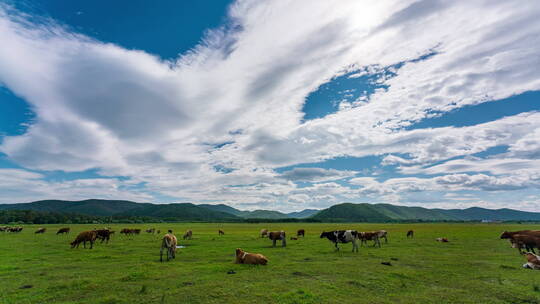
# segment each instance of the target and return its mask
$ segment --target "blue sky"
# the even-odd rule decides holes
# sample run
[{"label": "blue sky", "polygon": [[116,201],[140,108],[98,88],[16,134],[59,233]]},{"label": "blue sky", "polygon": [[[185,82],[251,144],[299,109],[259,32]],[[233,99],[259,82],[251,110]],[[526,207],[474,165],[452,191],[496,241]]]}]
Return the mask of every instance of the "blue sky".
[{"label": "blue sky", "polygon": [[366,202],[442,208],[463,208],[474,206],[540,211],[540,58],[540,8],[532,1],[506,1],[457,3],[414,1],[348,1],[314,4],[308,1],[163,1],[156,5],[143,1],[18,1],[0,0],[0,39],[5,47],[0,49],[0,203],[14,203],[45,199],[123,199],[159,203],[170,202],[225,203],[243,209],[265,208],[291,212],[308,208],[322,208],[341,202]]}]

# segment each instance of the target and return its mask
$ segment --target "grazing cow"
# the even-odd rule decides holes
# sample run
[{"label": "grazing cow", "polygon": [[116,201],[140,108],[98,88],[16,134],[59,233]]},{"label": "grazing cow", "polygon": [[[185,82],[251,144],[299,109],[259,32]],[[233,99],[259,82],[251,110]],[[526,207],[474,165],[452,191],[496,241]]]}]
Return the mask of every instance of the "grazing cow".
[{"label": "grazing cow", "polygon": [[177,237],[172,234],[168,233],[163,237],[160,252],[160,262],[162,262],[163,250],[166,249],[167,251],[167,261],[168,261],[175,258],[176,249],[177,243]]},{"label": "grazing cow", "polygon": [[151,234],[155,233],[155,228],[150,228],[152,229],[147,229],[146,232],[149,233],[153,233]]},{"label": "grazing cow", "polygon": [[445,237],[440,237],[436,239],[436,241],[441,242],[449,242],[449,240]]},{"label": "grazing cow", "polygon": [[518,234],[514,234],[510,241],[512,245],[512,248],[517,248],[520,253],[522,253],[521,249],[524,248],[528,251],[533,251],[531,252],[536,253],[533,248],[538,248],[540,251],[540,237],[532,236],[534,235]]},{"label": "grazing cow", "polygon": [[325,238],[325,237],[329,240],[334,243],[335,247],[336,250],[339,251],[338,243],[347,243],[352,242],[353,247],[352,249],[353,253],[354,251],[358,252],[358,246],[357,242],[358,236],[358,232],[354,230],[340,230],[338,231],[322,232],[320,236],[320,238]]},{"label": "grazing cow", "polygon": [[408,231],[406,236],[408,237],[406,238],[413,238],[414,236],[414,231],[412,230],[410,230]]},{"label": "grazing cow", "polygon": [[285,247],[286,245],[286,233],[283,231],[276,231],[274,232],[268,232],[268,238],[272,240],[273,244],[272,246],[274,247],[276,246],[276,242],[277,240],[281,240],[282,242],[282,247]]},{"label": "grazing cow", "polygon": [[523,265],[524,268],[528,268],[536,270],[540,270],[540,256],[537,255],[529,252],[524,254],[527,261],[528,262]]},{"label": "grazing cow", "polygon": [[86,248],[86,242],[90,242],[90,248],[91,250],[96,239],[96,235],[97,235],[95,231],[84,231],[80,233],[79,234],[73,242],[71,242],[71,249],[77,247],[77,249],[82,241],[84,248]]},{"label": "grazing cow", "polygon": [[10,229],[9,232],[19,233],[20,232],[23,230],[23,227],[14,227]]},{"label": "grazing cow", "polygon": [[236,259],[235,263],[238,264],[243,264],[262,265],[266,265],[268,261],[266,257],[261,254],[251,253],[246,252],[239,248],[237,248],[236,251]]},{"label": "grazing cow", "polygon": [[187,230],[183,236],[184,241],[185,240],[187,239],[191,240],[192,238],[192,230],[190,229],[188,230]]},{"label": "grazing cow", "polygon": [[513,232],[505,231],[501,234],[500,238],[503,239],[510,239],[514,237],[512,236],[518,234],[527,235],[531,235],[535,236],[540,237],[540,230],[523,230],[519,231],[515,231]]},{"label": "grazing cow", "polygon": [[220,236],[225,234],[224,231],[220,230],[218,230],[218,235],[220,235]]},{"label": "grazing cow", "polygon": [[94,230],[96,233],[96,238],[101,240],[101,242],[102,244],[105,240],[108,245],[108,240],[109,242],[111,235],[115,232],[108,229],[97,229],[99,230]]},{"label": "grazing cow", "polygon": [[134,234],[138,234],[136,235],[140,234],[141,230],[142,229],[132,229],[132,233]]},{"label": "grazing cow", "polygon": [[40,228],[36,230],[35,233],[36,234],[42,234],[46,232],[46,228]]},{"label": "grazing cow", "polygon": [[367,247],[367,241],[370,240],[374,241],[373,246],[374,248],[377,244],[379,248],[381,247],[379,233],[380,232],[374,231],[371,232],[359,232],[358,237],[361,241],[361,246],[365,243]]},{"label": "grazing cow", "polygon": [[304,237],[305,235],[305,230],[303,229],[299,229],[297,232],[297,237],[301,237],[300,236]]},{"label": "grazing cow", "polygon": [[263,238],[268,236],[268,229],[261,229],[260,234],[262,239]]},{"label": "grazing cow", "polygon": [[2,226],[1,228],[0,226],[0,231],[3,232],[7,231],[8,227],[6,226]]},{"label": "grazing cow", "polygon": [[385,239],[385,243],[388,243],[387,238],[387,231],[383,230],[377,230],[379,231],[374,231],[376,232],[379,239],[380,239],[384,238]]},{"label": "grazing cow", "polygon": [[132,234],[133,233],[132,229],[124,228],[120,231],[120,234],[123,234],[127,236]]},{"label": "grazing cow", "polygon": [[66,228],[60,228],[57,232],[56,234],[58,235],[59,234],[69,234],[70,230],[70,228],[68,227],[64,227]]}]

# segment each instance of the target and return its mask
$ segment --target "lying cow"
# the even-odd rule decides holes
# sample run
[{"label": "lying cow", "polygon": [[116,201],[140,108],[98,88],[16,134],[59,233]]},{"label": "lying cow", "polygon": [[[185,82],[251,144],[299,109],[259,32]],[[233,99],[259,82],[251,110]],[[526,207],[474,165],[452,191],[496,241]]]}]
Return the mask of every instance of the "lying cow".
[{"label": "lying cow", "polygon": [[192,238],[192,230],[188,229],[190,230],[187,230],[185,234],[184,233],[183,238],[184,240],[188,239],[191,240]]},{"label": "lying cow", "polygon": [[61,228],[57,231],[56,235],[61,234],[69,234],[70,230],[70,228],[68,227],[64,227],[66,228]]},{"label": "lying cow", "polygon": [[520,253],[522,253],[521,249],[525,249],[527,251],[532,251],[533,253],[537,253],[533,250],[537,247],[540,251],[540,237],[537,237],[533,235],[519,234],[514,234],[510,240],[512,248],[517,248]]},{"label": "lying cow", "polygon": [[526,262],[522,267],[536,270],[540,270],[540,256],[536,255],[532,253],[524,253],[526,260],[527,258],[527,264]]},{"label": "lying cow", "polygon": [[375,231],[370,231],[372,232],[360,232],[358,233],[358,237],[361,241],[361,246],[365,243],[367,247],[367,242],[368,240],[372,240],[374,242],[373,245],[374,248],[377,244],[380,249],[381,246],[380,241],[379,232]]},{"label": "lying cow", "polygon": [[353,247],[352,249],[353,253],[354,251],[358,252],[358,246],[357,241],[359,233],[355,230],[340,230],[338,231],[322,232],[320,236],[320,238],[325,238],[325,237],[329,240],[334,243],[335,247],[336,250],[339,251],[338,243],[347,243],[352,242]]},{"label": "lying cow", "polygon": [[272,239],[273,245],[271,246],[275,247],[276,245],[276,241],[281,240],[282,244],[282,247],[286,247],[286,233],[282,230],[283,231],[268,232],[268,237],[271,241]]},{"label": "lying cow", "polygon": [[176,249],[177,243],[177,237],[172,234],[168,233],[163,237],[160,252],[160,262],[164,261],[163,260],[162,255],[163,257],[163,251],[167,249],[167,261],[168,261],[175,258]]},{"label": "lying cow", "polygon": [[449,240],[445,237],[439,237],[441,238],[437,238],[436,241],[441,242],[449,242]]},{"label": "lying cow", "polygon": [[260,234],[262,239],[263,238],[268,236],[268,229],[261,229]]},{"label": "lying cow", "polygon": [[36,230],[35,233],[36,234],[42,234],[46,232],[46,228],[40,228]]},{"label": "lying cow", "polygon": [[84,231],[80,233],[79,234],[73,242],[71,242],[71,248],[79,247],[80,243],[83,243],[84,248],[86,248],[86,242],[90,242],[90,248],[91,250],[96,239],[96,232],[94,231]]},{"label": "lying cow", "polygon": [[238,264],[243,264],[262,265],[266,265],[268,261],[266,257],[261,254],[251,253],[246,252],[239,248],[237,248],[236,251],[236,258],[235,263]]}]

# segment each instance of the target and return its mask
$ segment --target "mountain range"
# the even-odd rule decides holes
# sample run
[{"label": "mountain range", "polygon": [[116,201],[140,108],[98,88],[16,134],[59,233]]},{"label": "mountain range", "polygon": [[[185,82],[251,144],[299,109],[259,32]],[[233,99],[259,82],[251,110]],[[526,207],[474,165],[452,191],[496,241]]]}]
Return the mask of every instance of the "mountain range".
[{"label": "mountain range", "polygon": [[164,204],[139,203],[122,200],[110,200],[90,199],[79,201],[45,200],[28,203],[8,204],[0,204],[0,210],[30,210],[44,212],[66,213],[99,216],[130,217],[147,217],[165,220],[198,221],[242,221],[248,219],[266,219],[270,220],[303,219],[325,222],[379,222],[402,221],[478,221],[482,220],[499,221],[540,221],[540,213],[520,211],[511,209],[499,209],[495,210],[476,207],[465,209],[429,209],[421,207],[410,207],[387,204],[371,204],[363,203],[359,204],[347,203],[338,204],[322,210],[308,209],[299,212],[285,213],[267,210],[244,211],[222,204],[217,205],[184,203]]}]

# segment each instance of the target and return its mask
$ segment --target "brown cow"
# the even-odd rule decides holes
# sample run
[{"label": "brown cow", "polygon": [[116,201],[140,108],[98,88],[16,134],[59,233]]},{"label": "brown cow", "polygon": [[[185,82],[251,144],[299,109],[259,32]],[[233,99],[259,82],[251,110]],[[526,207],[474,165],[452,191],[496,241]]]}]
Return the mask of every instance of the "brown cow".
[{"label": "brown cow", "polygon": [[367,247],[367,241],[370,240],[374,241],[373,246],[374,248],[377,244],[380,249],[381,246],[379,238],[379,233],[376,231],[372,231],[370,232],[360,232],[358,233],[358,237],[361,241],[361,245],[362,247],[365,243]]},{"label": "brown cow", "polygon": [[238,264],[243,264],[262,265],[266,265],[268,261],[266,257],[261,254],[251,253],[246,252],[239,248],[237,248],[236,251],[236,259],[235,263]]},{"label": "brown cow", "polygon": [[192,230],[190,229],[189,228],[183,236],[184,241],[185,240],[187,239],[191,240],[192,238]]},{"label": "brown cow", "polygon": [[297,232],[297,237],[301,237],[300,236],[304,237],[305,235],[305,230],[303,229],[299,229]]},{"label": "brown cow", "polygon": [[98,229],[93,231],[97,232],[96,233],[96,238],[101,240],[101,242],[102,244],[105,240],[107,244],[111,236],[111,235],[115,232],[108,229]]},{"label": "brown cow", "polygon": [[224,231],[220,230],[218,230],[218,233],[220,236],[225,234]]},{"label": "brown cow", "polygon": [[77,247],[77,249],[82,241],[84,248],[86,248],[86,242],[90,242],[90,248],[91,250],[96,239],[96,235],[97,235],[95,231],[84,231],[80,233],[79,234],[73,242],[71,242],[71,249]]},{"label": "brown cow", "polygon": [[540,256],[534,254],[529,252],[524,254],[526,259],[527,259],[527,263],[524,264],[523,267],[537,270],[540,270]]},{"label": "brown cow", "polygon": [[527,235],[531,235],[535,236],[540,237],[540,230],[523,230],[519,231],[515,231],[513,232],[505,231],[501,234],[500,238],[503,239],[509,239],[513,238],[513,235],[518,234]]},{"label": "brown cow", "polygon": [[268,232],[268,238],[272,240],[273,244],[272,246],[274,247],[276,246],[276,242],[277,240],[281,240],[282,242],[282,247],[286,247],[286,235],[284,231],[282,230],[283,231]]},{"label": "brown cow", "polygon": [[408,231],[406,236],[408,237],[406,238],[413,238],[414,236],[414,231],[412,230],[410,230]]},{"label": "brown cow", "polygon": [[141,230],[142,229],[132,229],[132,233],[134,234],[138,234],[136,235],[140,234]]},{"label": "brown cow", "polygon": [[167,251],[167,261],[168,261],[175,258],[176,249],[177,243],[177,238],[173,234],[167,233],[169,234],[165,234],[162,240],[162,242],[160,250],[160,262],[162,262],[163,250],[166,249]]},{"label": "brown cow", "polygon": [[42,234],[46,232],[46,228],[40,228],[36,230],[35,233],[36,234]]},{"label": "brown cow", "polygon": [[538,248],[540,251],[540,237],[532,236],[534,235],[520,234],[514,234],[510,240],[511,244],[512,244],[512,248],[517,248],[520,253],[522,253],[522,248],[525,248],[528,252],[529,250],[535,253],[534,248]]},{"label": "brown cow", "polygon": [[261,229],[260,234],[262,239],[263,238],[268,236],[268,229]]},{"label": "brown cow", "polygon": [[66,228],[60,228],[57,232],[56,234],[58,235],[59,234],[69,234],[70,230],[70,228],[68,227],[64,227]]}]

